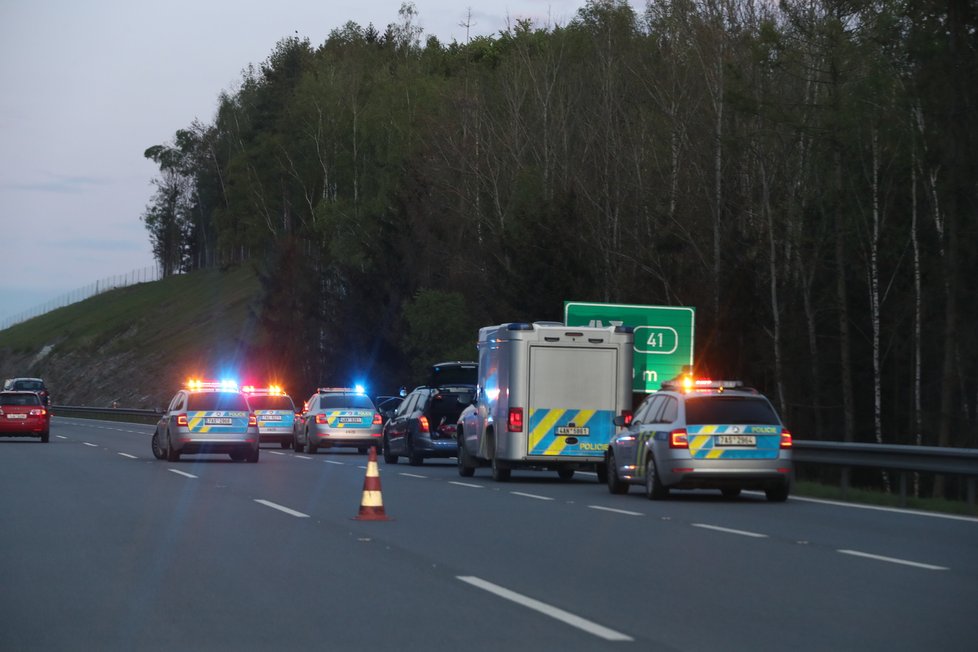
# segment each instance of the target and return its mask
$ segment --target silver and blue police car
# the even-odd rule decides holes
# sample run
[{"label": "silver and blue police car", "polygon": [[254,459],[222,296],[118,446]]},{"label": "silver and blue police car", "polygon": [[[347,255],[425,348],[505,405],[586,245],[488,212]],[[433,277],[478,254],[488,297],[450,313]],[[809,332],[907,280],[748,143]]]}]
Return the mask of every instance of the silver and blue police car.
[{"label": "silver and blue police car", "polygon": [[293,446],[293,433],[296,410],[292,399],[279,385],[270,385],[266,387],[244,386],[242,389],[257,420],[261,443],[278,443],[283,450]]},{"label": "silver and blue police car", "polygon": [[313,454],[321,447],[354,447],[365,454],[371,446],[377,448],[381,446],[383,423],[382,418],[375,405],[362,387],[346,388],[332,388],[322,387],[305,402],[303,410],[295,422],[293,449],[298,453],[304,449],[309,454]]},{"label": "silver and blue police car", "polygon": [[607,482],[610,493],[625,494],[632,484],[644,486],[648,499],[666,498],[673,489],[719,489],[726,498],[737,497],[743,489],[762,489],[770,501],[781,502],[787,500],[793,476],[791,451],[792,437],[767,398],[737,381],[714,381],[686,377],[663,383],[661,390],[650,394],[636,410],[629,424],[624,417],[615,417],[615,424],[626,428],[612,439],[606,454]]},{"label": "silver and blue police car", "polygon": [[239,390],[236,383],[230,381],[210,382],[192,380],[174,395],[166,411],[158,422],[152,440],[153,453],[159,459],[175,462],[184,454],[211,453],[228,454],[233,461],[259,462],[259,434],[256,416],[249,406],[244,393]]}]

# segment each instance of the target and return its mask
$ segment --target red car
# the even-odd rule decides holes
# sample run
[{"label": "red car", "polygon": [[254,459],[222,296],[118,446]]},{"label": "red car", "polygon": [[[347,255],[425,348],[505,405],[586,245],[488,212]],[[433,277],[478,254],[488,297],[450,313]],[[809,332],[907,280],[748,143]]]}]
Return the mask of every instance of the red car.
[{"label": "red car", "polygon": [[50,413],[37,393],[30,391],[1,391],[0,396],[0,437],[40,437],[42,443],[49,442],[50,418]]}]

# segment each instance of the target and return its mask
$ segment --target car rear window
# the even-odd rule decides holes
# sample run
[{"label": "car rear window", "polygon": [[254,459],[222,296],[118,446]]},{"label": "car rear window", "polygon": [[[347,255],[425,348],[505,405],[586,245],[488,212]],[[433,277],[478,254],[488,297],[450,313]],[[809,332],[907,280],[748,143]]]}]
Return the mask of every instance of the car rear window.
[{"label": "car rear window", "polygon": [[344,408],[375,409],[372,401],[368,396],[360,394],[322,394],[320,405],[321,409],[335,409]]},{"label": "car rear window", "polygon": [[13,406],[40,405],[40,398],[35,394],[0,394],[0,405]]},{"label": "car rear window", "polygon": [[252,409],[261,410],[287,410],[294,411],[294,405],[290,397],[281,395],[254,395],[247,398],[248,402]]},{"label": "car rear window", "polygon": [[428,384],[432,386],[459,385],[476,385],[478,382],[478,366],[475,362],[471,363],[437,365],[432,367],[431,373]]},{"label": "car rear window", "polygon": [[13,383],[12,389],[27,391],[39,391],[43,389],[43,383],[39,381],[20,380]]},{"label": "car rear window", "polygon": [[249,411],[249,406],[243,394],[224,392],[204,392],[189,394],[187,411]]},{"label": "car rear window", "polygon": [[723,424],[756,424],[779,425],[780,421],[770,404],[762,398],[727,396],[707,396],[709,397],[691,398],[686,399],[686,425]]}]

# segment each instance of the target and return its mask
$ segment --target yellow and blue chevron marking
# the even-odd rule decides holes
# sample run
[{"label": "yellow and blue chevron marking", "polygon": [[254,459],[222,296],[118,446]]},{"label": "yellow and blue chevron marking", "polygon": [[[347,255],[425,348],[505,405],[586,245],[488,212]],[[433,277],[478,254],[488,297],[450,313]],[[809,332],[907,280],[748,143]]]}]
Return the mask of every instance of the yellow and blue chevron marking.
[{"label": "yellow and blue chevron marking", "polygon": [[[197,433],[210,433],[245,432],[248,427],[248,413],[243,411],[197,411],[187,413],[188,425],[188,430]],[[213,418],[230,418],[231,424],[217,424],[207,423],[207,420]]]},{"label": "yellow and blue chevron marking", "polygon": [[[710,425],[688,426],[687,431],[690,456],[695,459],[776,459],[780,452],[781,428],[777,426]],[[725,435],[749,435],[755,437],[755,446],[716,446],[714,436]]]},{"label": "yellow and blue chevron marking", "polygon": [[370,410],[354,409],[340,409],[336,410],[329,410],[325,412],[329,427],[338,429],[349,428],[364,428],[369,427],[372,423],[374,413]]},{"label": "yellow and blue chevron marking", "polygon": [[[610,410],[581,410],[569,408],[535,408],[530,410],[528,434],[528,455],[555,456],[591,456],[603,454],[616,430],[613,422],[614,412]],[[569,426],[572,422],[575,427],[588,427],[588,435],[572,436],[556,435],[557,428]],[[568,443],[569,439],[577,442]]]}]

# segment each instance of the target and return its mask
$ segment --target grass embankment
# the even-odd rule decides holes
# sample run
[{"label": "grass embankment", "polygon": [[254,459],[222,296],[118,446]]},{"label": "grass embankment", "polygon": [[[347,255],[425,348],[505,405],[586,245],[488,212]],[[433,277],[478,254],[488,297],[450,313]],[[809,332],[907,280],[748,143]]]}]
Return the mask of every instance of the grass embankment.
[{"label": "grass embankment", "polygon": [[845,493],[841,487],[822,484],[809,481],[797,481],[792,489],[792,493],[798,496],[853,503],[911,509],[923,511],[978,517],[978,505],[970,505],[964,501],[955,501],[942,499],[907,496],[906,505],[902,505],[899,494],[850,487]]}]

